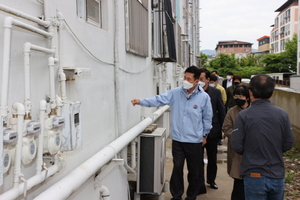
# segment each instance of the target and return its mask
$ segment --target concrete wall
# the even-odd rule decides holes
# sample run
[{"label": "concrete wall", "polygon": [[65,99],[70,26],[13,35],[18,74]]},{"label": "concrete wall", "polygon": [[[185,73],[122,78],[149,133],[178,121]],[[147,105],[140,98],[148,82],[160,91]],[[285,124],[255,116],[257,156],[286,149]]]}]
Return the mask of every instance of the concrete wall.
[{"label": "concrete wall", "polygon": [[300,100],[300,93],[297,93],[288,91],[284,91],[279,89],[275,89],[274,96],[270,99],[273,104],[285,110],[288,114],[293,128],[293,132],[295,137],[295,147],[299,149],[300,149]]}]

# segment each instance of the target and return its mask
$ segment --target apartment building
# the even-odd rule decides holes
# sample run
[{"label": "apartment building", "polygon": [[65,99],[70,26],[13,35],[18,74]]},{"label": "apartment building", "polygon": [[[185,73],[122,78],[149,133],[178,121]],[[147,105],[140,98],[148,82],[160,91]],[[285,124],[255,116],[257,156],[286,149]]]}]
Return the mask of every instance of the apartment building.
[{"label": "apartment building", "polygon": [[285,49],[285,42],[290,39],[292,38],[293,34],[298,32],[298,0],[288,0],[276,10],[274,11],[279,13],[278,14],[277,16],[276,16],[272,31],[271,30],[270,51],[272,53],[279,53],[284,51]]},{"label": "apartment building", "polygon": [[234,53],[236,58],[240,58],[245,57],[248,55],[246,54],[252,53],[252,43],[240,41],[234,40],[230,40],[232,41],[219,41],[215,49],[217,55],[221,53],[227,54],[230,55],[233,53]]},{"label": "apartment building", "polygon": [[265,54],[269,53],[270,49],[270,36],[263,36],[257,39],[258,43],[258,52],[256,53],[261,54]]}]

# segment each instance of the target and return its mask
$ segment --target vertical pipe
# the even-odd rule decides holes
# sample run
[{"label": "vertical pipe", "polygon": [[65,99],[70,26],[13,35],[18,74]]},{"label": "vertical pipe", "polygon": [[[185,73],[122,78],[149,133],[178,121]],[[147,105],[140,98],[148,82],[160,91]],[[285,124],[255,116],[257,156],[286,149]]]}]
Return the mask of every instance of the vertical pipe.
[{"label": "vertical pipe", "polygon": [[49,69],[50,73],[49,72],[50,78],[49,76],[50,82],[50,103],[51,109],[55,109],[56,108],[55,95],[55,80],[54,65],[55,65],[54,63],[54,59],[53,57],[49,57],[48,62]]},{"label": "vertical pipe", "polygon": [[41,100],[40,103],[40,109],[39,107],[40,112],[39,119],[41,126],[41,131],[38,140],[38,146],[37,159],[36,174],[41,174],[42,170],[43,158],[43,150],[44,134],[45,118],[46,108],[46,104],[47,104],[45,100]]},{"label": "vertical pipe", "polygon": [[115,89],[116,108],[117,122],[117,129],[118,127],[117,133],[118,133],[117,137],[119,137],[121,134],[123,130],[122,124],[121,111],[120,104],[121,106],[120,97],[120,90],[119,71],[119,50],[118,52],[119,44],[119,2],[121,1],[116,0],[114,1],[115,9],[115,24],[114,46],[114,51],[115,69],[114,73]]},{"label": "vertical pipe", "polygon": [[23,46],[23,53],[24,67],[24,71],[25,89],[25,103],[24,101],[25,108],[25,112],[27,116],[30,112],[31,108],[31,101],[30,103],[31,98],[30,93],[31,95],[30,86],[30,52],[31,44],[28,42],[26,42]]},{"label": "vertical pipe", "polygon": [[[18,115],[17,129],[18,135],[18,140],[16,148],[16,153],[14,166],[14,176],[13,180],[14,184],[14,188],[17,188],[19,185],[19,179],[21,172],[21,164],[22,150],[23,126],[25,111],[23,104],[19,103],[15,103],[14,105],[13,103],[13,111],[16,111],[17,116]],[[13,112],[14,113],[15,115],[15,112]]]},{"label": "vertical pipe", "polygon": [[11,31],[13,20],[11,17],[6,17],[4,21],[3,30],[4,28],[4,33],[3,52],[3,62],[2,73],[1,96],[0,115],[6,117],[7,115],[7,109],[8,93],[9,73],[10,54],[11,42]]},{"label": "vertical pipe", "polygon": [[136,166],[136,143],[137,142],[133,141],[131,143],[131,167],[133,170]]}]

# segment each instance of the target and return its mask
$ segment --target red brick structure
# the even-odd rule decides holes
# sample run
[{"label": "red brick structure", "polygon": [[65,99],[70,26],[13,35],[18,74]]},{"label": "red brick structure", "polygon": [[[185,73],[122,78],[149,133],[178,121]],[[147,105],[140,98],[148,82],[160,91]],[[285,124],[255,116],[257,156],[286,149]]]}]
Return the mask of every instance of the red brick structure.
[{"label": "red brick structure", "polygon": [[246,57],[248,55],[246,54],[252,53],[252,43],[239,41],[235,40],[231,40],[233,41],[219,41],[215,49],[217,55],[221,53],[227,54],[230,55],[233,53],[234,53],[236,58]]}]

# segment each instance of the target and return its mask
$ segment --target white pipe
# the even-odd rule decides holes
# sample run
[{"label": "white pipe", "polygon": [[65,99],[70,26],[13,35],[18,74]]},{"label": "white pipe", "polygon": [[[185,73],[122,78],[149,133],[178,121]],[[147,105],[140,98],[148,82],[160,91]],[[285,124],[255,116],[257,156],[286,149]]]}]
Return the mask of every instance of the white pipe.
[{"label": "white pipe", "polygon": [[36,162],[37,162],[36,170],[36,174],[41,174],[42,170],[43,158],[43,149],[44,135],[45,117],[46,110],[47,106],[47,104],[45,100],[41,100],[40,103],[40,109],[39,107],[40,112],[39,119],[41,126],[41,131],[39,135],[38,142],[38,147],[37,158]]},{"label": "white pipe", "polygon": [[12,25],[14,25],[23,28],[42,35],[48,37],[52,37],[52,34],[35,27],[24,23],[14,19],[11,17],[6,17],[4,20],[4,26],[3,24],[4,32],[3,55],[2,81],[1,88],[1,100],[0,111],[0,115],[6,117],[7,115],[7,111],[8,91],[9,73],[10,61],[10,57],[11,39]]},{"label": "white pipe", "polygon": [[[66,92],[66,76],[62,68],[63,64],[61,60],[59,63],[59,68],[58,72],[60,80],[61,90],[61,94],[62,100],[66,100],[67,99]],[[62,26],[57,27],[59,28],[57,35],[58,37],[57,44],[57,48],[60,49],[62,48],[59,48],[63,46],[63,36],[62,31],[63,29],[61,28]],[[57,20],[58,18],[60,25],[63,22],[64,18],[63,14],[59,12],[57,14]],[[57,55],[54,56],[56,57],[63,57],[63,51],[59,51]]]},{"label": "white pipe", "polygon": [[18,133],[18,140],[16,148],[15,156],[14,171],[14,177],[13,179],[15,189],[17,186],[18,188],[19,183],[21,171],[21,166],[22,148],[23,129],[23,124],[24,120],[25,110],[23,104],[19,103],[14,103],[12,107],[12,113],[18,115],[17,131]]},{"label": "white pipe", "polygon": [[52,34],[31,25],[27,24],[15,19],[13,19],[13,24],[18,27],[21,27],[22,28],[30,31],[44,36],[50,38],[53,36]]},{"label": "white pipe", "polygon": [[[28,191],[35,186],[41,183],[48,178],[52,176],[60,170],[62,166],[61,162],[56,162],[55,165],[54,165],[43,171],[39,174],[37,174],[26,181],[26,191]],[[22,183],[18,185],[18,187],[13,188],[0,195],[0,200],[16,199],[18,197],[24,192],[24,188],[25,184],[23,183]]]},{"label": "white pipe", "polygon": [[57,94],[56,96],[56,100],[57,110],[57,115],[60,116],[61,116],[62,112],[62,107],[63,105],[61,97],[60,98]]},{"label": "white pipe", "polygon": [[25,112],[26,114],[30,113],[31,107],[31,101],[30,80],[30,56],[31,50],[32,50],[49,54],[54,54],[55,52],[55,50],[54,49],[50,49],[35,45],[32,44],[28,42],[26,42],[23,46],[24,67],[24,71],[25,89],[25,99],[24,103],[25,107]]},{"label": "white pipe", "polygon": [[66,95],[66,76],[64,72],[63,71],[59,73],[59,77],[61,84],[60,82],[61,88],[61,94],[62,100],[65,100],[67,98]]},{"label": "white pipe", "polygon": [[8,93],[9,65],[10,60],[11,36],[11,31],[13,20],[11,17],[6,17],[8,18],[5,18],[3,27],[4,31],[3,53],[3,62],[2,73],[1,96],[0,115],[6,117],[7,115],[7,103]]},{"label": "white pipe", "polygon": [[134,139],[148,126],[161,116],[165,111],[169,109],[169,106],[163,106],[153,113],[153,117],[148,117],[122,135],[117,139],[101,150],[78,167],[76,168],[63,178],[38,196],[34,199],[39,200],[66,199],[83,184],[102,167],[108,162],[115,157],[115,155],[128,145]]},{"label": "white pipe", "polygon": [[133,141],[131,143],[131,168],[133,168],[133,170],[136,166],[136,143],[137,142]]},{"label": "white pipe", "polygon": [[49,78],[50,82],[50,103],[51,109],[55,109],[56,108],[55,93],[55,77],[54,68],[55,62],[54,64],[54,59],[53,57],[49,57],[48,62],[48,64],[50,72],[50,80]]},{"label": "white pipe", "polygon": [[119,70],[119,0],[115,0],[114,2],[115,10],[115,25],[114,30],[115,28],[114,35],[114,61],[115,65],[114,70],[115,92],[116,105],[116,109],[117,121],[116,119],[117,127],[117,136],[118,138],[123,131],[121,110],[120,90]]},{"label": "white pipe", "polygon": [[0,10],[14,15],[28,20],[36,23],[45,27],[47,27],[51,24],[50,23],[49,21],[44,21],[40,19],[35,17],[14,9],[1,4],[0,5]]},{"label": "white pipe", "polygon": [[110,197],[110,195],[109,191],[107,187],[103,185],[101,185],[100,189],[99,187],[100,197],[102,197],[103,200],[110,200],[109,195]]}]

